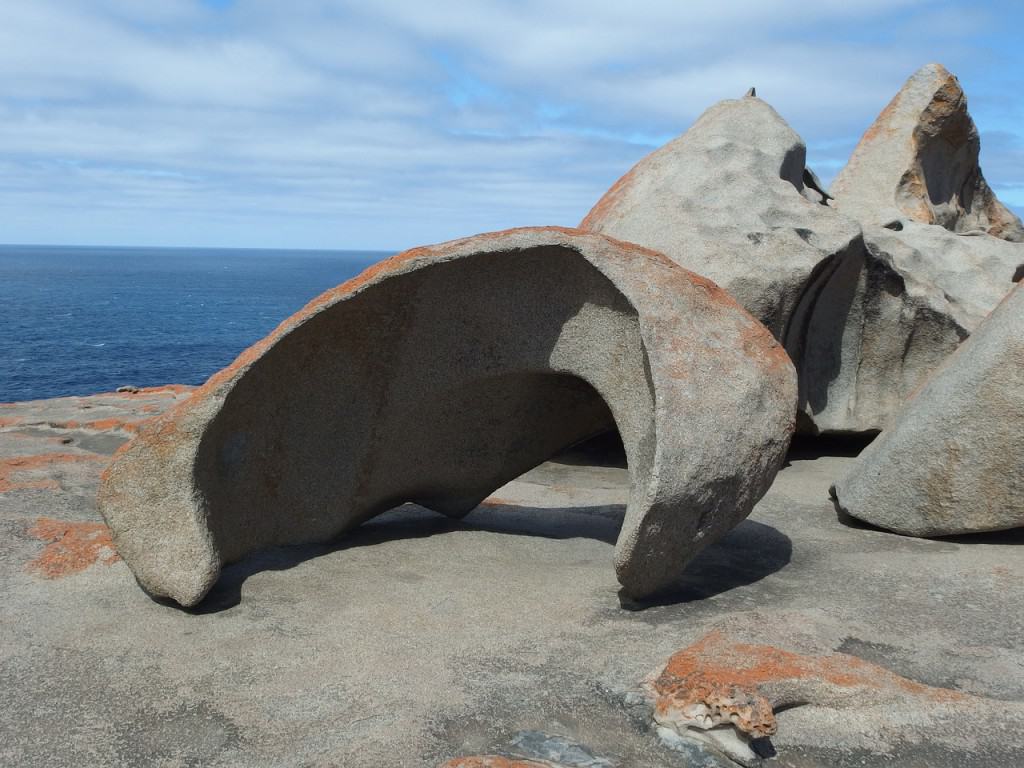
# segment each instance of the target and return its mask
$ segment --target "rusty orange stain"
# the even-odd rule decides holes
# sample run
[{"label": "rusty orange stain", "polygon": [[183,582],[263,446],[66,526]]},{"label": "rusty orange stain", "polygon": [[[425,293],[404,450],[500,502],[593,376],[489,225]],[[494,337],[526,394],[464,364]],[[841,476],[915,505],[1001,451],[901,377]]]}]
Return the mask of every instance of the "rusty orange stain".
[{"label": "rusty orange stain", "polygon": [[525,760],[510,758],[494,755],[485,755],[481,756],[471,756],[455,758],[444,763],[440,768],[550,768],[550,764],[537,762],[530,760]]},{"label": "rusty orange stain", "polygon": [[516,502],[510,501],[506,499],[497,497],[490,497],[481,502],[479,506],[484,507],[516,506]]},{"label": "rusty orange stain", "polygon": [[26,566],[27,570],[37,573],[45,578],[54,579],[78,573],[98,562],[108,566],[120,560],[113,545],[109,528],[102,523],[84,522],[70,522],[42,517],[28,530],[29,535],[47,543],[43,551]]},{"label": "rusty orange stain", "polygon": [[152,417],[145,417],[128,420],[118,417],[108,417],[108,418],[90,421],[84,421],[72,420],[56,422],[48,422],[49,426],[56,429],[105,431],[120,430],[134,433],[138,431],[141,425],[151,420]]},{"label": "rusty orange stain", "polygon": [[861,687],[870,689],[895,688],[938,701],[951,701],[965,698],[964,694],[949,689],[935,688],[907,679],[879,666],[850,655],[839,653],[822,656],[807,656],[773,647],[730,642],[721,632],[713,631],[697,642],[673,655],[655,683],[655,690],[662,694],[679,687],[680,681],[703,681],[710,684],[733,685],[754,691],[762,684],[783,680],[818,679],[840,687]]},{"label": "rusty orange stain", "polygon": [[12,476],[23,473],[44,470],[55,464],[88,461],[105,461],[107,457],[91,454],[48,453],[31,456],[22,456],[4,459],[0,460],[0,493],[4,493],[17,490],[54,490],[59,488],[59,483],[52,478],[16,481]]},{"label": "rusty orange stain", "polygon": [[579,225],[580,230],[592,231],[602,225],[610,210],[617,205],[630,188],[634,185],[638,166],[634,167],[616,181],[588,213]]},{"label": "rusty orange stain", "polygon": [[22,422],[22,418],[18,417],[7,417],[3,418],[0,418],[0,428],[11,427],[19,424]]},{"label": "rusty orange stain", "polygon": [[741,331],[741,347],[748,357],[762,361],[767,364],[769,370],[788,367],[793,365],[790,357],[783,347],[775,338],[768,329],[759,323],[745,326]]}]

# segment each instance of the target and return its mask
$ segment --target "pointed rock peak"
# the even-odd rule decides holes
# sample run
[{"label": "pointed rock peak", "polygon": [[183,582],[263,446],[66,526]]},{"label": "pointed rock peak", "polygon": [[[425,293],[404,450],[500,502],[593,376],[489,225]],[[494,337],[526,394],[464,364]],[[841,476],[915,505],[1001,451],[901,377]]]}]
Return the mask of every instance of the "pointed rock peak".
[{"label": "pointed rock peak", "polygon": [[846,167],[838,175],[832,189],[838,208],[868,223],[878,224],[900,218],[941,226],[955,233],[984,232],[1007,240],[1024,241],[1024,230],[1019,219],[1000,203],[982,175],[978,161],[980,145],[977,129],[967,109],[967,100],[958,79],[940,64],[927,64],[912,75],[861,138]]},{"label": "pointed rock peak", "polygon": [[[705,111],[686,132],[644,158],[609,189],[579,225],[584,230],[618,232],[615,236],[654,247],[631,229],[643,219],[630,213],[637,206],[648,207],[653,199],[687,201],[687,205],[704,205],[703,199],[713,190],[727,199],[740,178],[746,187],[759,189],[780,179],[789,182],[797,193],[803,192],[806,148],[801,138],[767,102],[756,97],[722,100]],[[675,224],[663,220],[666,237]],[[749,206],[739,206],[749,213]]]},{"label": "pointed rock peak", "polygon": [[745,98],[751,98],[756,97],[756,88],[751,86],[745,94]]}]

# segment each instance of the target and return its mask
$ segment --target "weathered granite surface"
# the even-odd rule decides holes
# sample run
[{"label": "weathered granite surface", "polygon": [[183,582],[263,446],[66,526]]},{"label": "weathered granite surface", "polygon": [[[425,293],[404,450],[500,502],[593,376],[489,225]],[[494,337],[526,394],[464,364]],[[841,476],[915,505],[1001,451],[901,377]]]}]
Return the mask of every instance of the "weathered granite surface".
[{"label": "weathered granite surface", "polygon": [[952,233],[983,233],[1007,241],[1024,242],[1024,229],[1019,218],[1001,203],[985,180],[979,164],[980,141],[977,129],[968,111],[967,99],[957,78],[939,63],[927,64],[912,74],[860,140],[846,166],[840,171],[830,189],[837,207],[864,224],[882,227],[907,220],[940,227]]},{"label": "weathered granite surface", "polygon": [[616,548],[615,572],[626,593],[645,597],[673,582],[692,557],[744,519],[774,478],[792,435],[797,395],[794,366],[773,336],[719,287],[652,251],[574,230],[547,228],[492,233],[400,253],[317,298],[196,391],[191,399],[141,432],[108,467],[98,501],[121,554],[146,590],[188,606],[197,603],[217,581],[222,565],[274,545],[325,541],[406,501],[455,517],[464,516],[500,486],[570,445],[617,426],[630,458],[632,493]]},{"label": "weathered granite surface", "polygon": [[812,433],[860,433],[881,431],[927,376],[980,323],[1024,268],[1023,227],[986,184],[978,164],[979,139],[957,79],[940,66],[932,64],[916,73],[867,131],[827,196],[806,163],[804,142],[768,104],[753,95],[712,105],[684,134],[647,156],[610,188],[582,222],[581,227],[660,250],[680,264],[716,281],[770,328],[792,357],[800,376],[800,431]]},{"label": "weathered granite surface", "polygon": [[967,341],[946,359],[894,420],[893,424],[867,449],[847,475],[836,482],[832,490],[839,508],[855,517],[904,535],[933,536],[1005,529],[1024,525],[1024,286],[1017,285]]},{"label": "weathered granite surface", "polygon": [[1024,259],[1024,227],[996,197],[985,181],[979,165],[980,140],[958,80],[940,65],[931,64],[914,73],[861,138],[850,159],[831,187],[832,204],[838,211],[856,219],[864,228],[865,255],[860,271],[849,269],[830,281],[806,321],[806,340],[799,356],[810,363],[800,371],[817,428],[832,432],[838,426],[871,431],[885,428],[909,397],[1007,293]]},{"label": "weathered granite surface", "polygon": [[[685,661],[701,659],[697,683],[748,684],[768,699],[794,691],[811,703],[775,709],[774,766],[800,768],[910,766],[986,768],[1024,764],[1021,711],[1024,700],[1024,540],[1020,530],[938,541],[902,537],[837,520],[826,490],[854,461],[845,445],[826,444],[833,456],[799,445],[751,516],[694,560],[672,593],[654,605],[619,604],[610,564],[630,491],[627,469],[599,453],[576,452],[546,463],[498,491],[460,522],[410,505],[376,518],[334,543],[274,548],[228,568],[207,599],[191,612],[154,602],[138,589],[127,566],[117,559],[93,502],[103,464],[137,421],[177,402],[173,391],[132,397],[109,395],[0,406],[0,529],[0,691],[0,764],[23,766],[316,766],[437,768],[448,760],[478,755],[514,760],[621,768],[723,767],[729,760],[692,741],[662,744],[641,682],[673,658],[686,679]],[[945,702],[915,692],[937,690]],[[722,680],[728,667],[743,674]]]},{"label": "weathered granite surface", "polygon": [[711,279],[735,297],[781,341],[788,338],[797,306],[819,276],[836,269],[844,259],[855,258],[862,248],[860,225],[810,197],[817,185],[806,165],[806,148],[802,139],[767,102],[754,96],[718,102],[703,113],[686,132],[641,160],[609,189],[582,221],[579,227],[658,250],[684,267]]}]

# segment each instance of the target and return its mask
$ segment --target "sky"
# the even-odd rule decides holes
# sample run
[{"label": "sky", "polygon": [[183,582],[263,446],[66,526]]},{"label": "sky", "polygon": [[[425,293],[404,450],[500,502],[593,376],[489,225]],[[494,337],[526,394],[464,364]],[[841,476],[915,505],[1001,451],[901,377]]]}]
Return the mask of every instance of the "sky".
[{"label": "sky", "polygon": [[926,0],[690,0],[462,0],[0,0],[0,242],[18,243],[396,250],[514,226],[577,223],[608,187],[640,158],[686,129],[700,113],[719,99],[739,97],[751,86],[789,122],[808,144],[808,163],[826,183],[841,169],[859,137],[915,68],[936,60],[959,76],[981,135],[983,172],[1003,202],[1024,213],[1024,3]]}]

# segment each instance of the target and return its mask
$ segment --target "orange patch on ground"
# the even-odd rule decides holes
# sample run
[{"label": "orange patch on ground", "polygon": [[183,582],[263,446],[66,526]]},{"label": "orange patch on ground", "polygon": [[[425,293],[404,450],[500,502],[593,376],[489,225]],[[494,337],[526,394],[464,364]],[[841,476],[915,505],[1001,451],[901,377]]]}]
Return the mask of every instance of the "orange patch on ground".
[{"label": "orange patch on ground", "polygon": [[50,579],[59,578],[80,572],[98,562],[108,566],[120,560],[113,545],[109,528],[102,523],[80,522],[68,522],[47,518],[40,518],[27,532],[33,537],[48,543],[41,553],[27,565],[27,569]]},{"label": "orange patch on ground", "polygon": [[17,425],[21,423],[22,419],[18,417],[8,417],[4,418],[0,418],[0,428],[9,427]]},{"label": "orange patch on ground", "polygon": [[488,755],[490,756],[475,756],[455,758],[444,763],[440,768],[550,768],[550,764],[536,762],[529,760],[522,760]]},{"label": "orange patch on ground", "polygon": [[80,429],[98,431],[110,431],[115,429],[134,433],[138,431],[141,425],[149,421],[151,417],[128,420],[117,417],[111,417],[103,419],[82,422],[75,420],[60,422],[49,422],[50,427],[58,429]]},{"label": "orange patch on ground", "polygon": [[31,456],[14,457],[0,460],[0,494],[17,490],[55,490],[59,488],[59,484],[54,478],[43,478],[31,480],[15,480],[14,476],[19,474],[43,471],[55,464],[80,462],[85,461],[104,461],[105,457],[89,454],[50,453]]},{"label": "orange patch on ground", "polygon": [[882,667],[847,654],[837,653],[824,656],[807,656],[768,646],[733,643],[716,630],[696,643],[674,654],[655,683],[655,691],[660,694],[678,689],[680,681],[701,681],[708,684],[737,686],[755,692],[759,685],[778,680],[818,679],[840,687],[876,689],[893,688],[938,701],[951,701],[963,699],[964,695],[953,690],[929,687],[900,676]]}]

